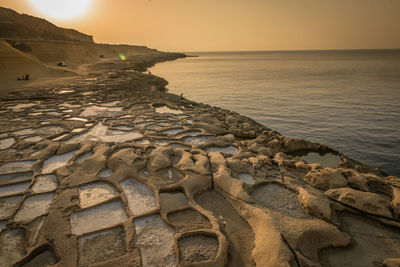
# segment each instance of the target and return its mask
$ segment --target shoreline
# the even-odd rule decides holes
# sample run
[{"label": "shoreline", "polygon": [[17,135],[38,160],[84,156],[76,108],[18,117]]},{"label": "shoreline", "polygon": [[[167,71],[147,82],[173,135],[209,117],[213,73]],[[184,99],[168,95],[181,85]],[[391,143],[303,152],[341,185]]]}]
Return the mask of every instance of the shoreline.
[{"label": "shoreline", "polygon": [[[41,258],[47,263],[71,266],[97,264],[101,266],[135,264],[161,264],[167,262],[183,266],[196,265],[221,266],[238,264],[242,266],[271,266],[332,264],[337,266],[362,259],[361,265],[373,262],[398,262],[400,237],[391,230],[400,228],[400,178],[386,175],[376,168],[365,166],[322,144],[287,138],[247,117],[231,111],[184,99],[164,90],[168,82],[163,78],[136,71],[155,63],[157,58],[144,58],[137,64],[127,64],[123,61],[103,62],[87,67],[91,73],[58,84],[44,84],[33,90],[18,89],[1,98],[0,163],[0,186],[7,213],[0,202],[0,242],[7,251],[14,251],[4,259],[5,264],[33,263],[38,255],[47,254]],[[336,154],[339,160],[337,167],[327,167],[292,156],[300,151]],[[355,229],[377,242],[390,238],[394,244],[382,243],[377,254],[374,247],[361,236],[353,234]],[[52,186],[41,188],[42,179],[52,181]],[[5,242],[5,237],[16,238],[17,243]],[[348,259],[340,255],[349,251],[354,255]],[[160,236],[159,242],[154,242],[152,236]],[[38,197],[43,204],[33,205]],[[99,249],[109,252],[99,256]],[[167,54],[158,60],[170,59]],[[375,252],[364,256],[365,251]]]}]

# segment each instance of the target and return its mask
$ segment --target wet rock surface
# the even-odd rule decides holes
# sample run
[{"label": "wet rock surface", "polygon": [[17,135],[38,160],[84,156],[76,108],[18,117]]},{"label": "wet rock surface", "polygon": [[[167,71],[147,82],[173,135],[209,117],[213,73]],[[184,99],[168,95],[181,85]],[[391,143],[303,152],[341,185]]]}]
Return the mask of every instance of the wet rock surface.
[{"label": "wet rock surface", "polygon": [[[69,266],[322,266],[397,266],[400,253],[400,178],[388,177],[377,169],[363,165],[324,145],[286,138],[268,128],[234,112],[183,99],[158,89],[166,82],[154,76],[119,67],[113,70],[103,66],[102,71],[94,72],[87,77],[79,77],[62,84],[45,85],[27,90],[12,90],[0,103],[0,266],[39,266],[44,265]],[[333,154],[327,166],[312,154],[308,157],[297,157],[306,153]]]}]

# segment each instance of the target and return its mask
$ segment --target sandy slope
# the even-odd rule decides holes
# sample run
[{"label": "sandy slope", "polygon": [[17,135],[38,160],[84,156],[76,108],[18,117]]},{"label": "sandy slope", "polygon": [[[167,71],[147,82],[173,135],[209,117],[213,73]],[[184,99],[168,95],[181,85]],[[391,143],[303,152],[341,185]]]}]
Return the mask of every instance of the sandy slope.
[{"label": "sandy slope", "polygon": [[[16,87],[20,87],[25,86],[44,78],[49,78],[66,77],[75,74],[67,70],[52,68],[39,60],[32,54],[22,52],[14,48],[9,44],[6,41],[0,40],[0,91],[2,91]],[[28,73],[31,77],[31,81],[17,81],[17,78]]]}]

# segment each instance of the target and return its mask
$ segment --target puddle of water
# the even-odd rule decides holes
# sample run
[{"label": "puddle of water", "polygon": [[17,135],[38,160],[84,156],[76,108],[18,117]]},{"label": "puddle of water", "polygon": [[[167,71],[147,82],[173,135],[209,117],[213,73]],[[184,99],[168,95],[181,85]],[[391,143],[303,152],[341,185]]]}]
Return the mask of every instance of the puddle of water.
[{"label": "puddle of water", "polygon": [[219,244],[218,240],[215,236],[195,235],[190,235],[182,237],[178,240],[179,253],[179,257],[182,261],[189,262],[200,262],[205,261],[214,260],[218,253],[219,248]]},{"label": "puddle of water", "polygon": [[87,122],[88,120],[84,118],[74,117],[73,118],[69,118],[66,120],[77,121]]},{"label": "puddle of water", "polygon": [[117,258],[124,255],[126,252],[125,237],[125,233],[123,227],[117,227],[115,228],[81,236],[78,241],[79,247],[79,261],[78,266],[92,266],[98,263]]},{"label": "puddle of water", "polygon": [[0,198],[0,220],[6,219],[14,214],[17,209],[19,204],[22,199],[22,196],[11,196],[13,197]]},{"label": "puddle of water", "polygon": [[18,261],[25,255],[25,231],[22,229],[12,229],[14,230],[9,230],[2,233],[0,237],[0,262],[1,266],[13,266]]},{"label": "puddle of water", "polygon": [[185,130],[181,128],[178,129],[172,129],[163,131],[164,134],[170,135],[174,135],[182,132],[183,131]]},{"label": "puddle of water", "polygon": [[82,208],[86,208],[106,201],[118,195],[119,194],[116,188],[110,184],[109,184],[105,182],[96,182],[89,184],[79,187],[79,191],[80,205]]},{"label": "puddle of water", "polygon": [[83,154],[76,158],[75,160],[76,162],[80,163],[84,161],[93,155],[93,153],[92,152],[88,152],[88,153]]},{"label": "puddle of water", "polygon": [[31,182],[29,180],[28,182],[24,182],[10,185],[4,186],[0,186],[0,197],[2,197],[14,195],[23,193],[29,186]]},{"label": "puddle of water", "polygon": [[131,131],[129,132],[125,131],[111,130],[106,126],[101,123],[98,123],[87,132],[79,135],[76,135],[68,140],[67,143],[77,143],[88,140],[92,141],[113,142],[122,142],[129,141],[141,138],[144,136],[140,132],[136,131]]},{"label": "puddle of water", "polygon": [[136,123],[136,126],[139,127],[146,127],[146,126],[154,124],[154,122],[152,121],[150,122],[144,122]]},{"label": "puddle of water", "polygon": [[74,111],[72,110],[64,110],[61,112],[66,113],[72,113]]},{"label": "puddle of water", "polygon": [[41,216],[47,213],[54,196],[52,192],[48,194],[43,194],[30,196],[26,198],[25,199],[21,207],[18,211],[14,218],[14,222],[19,222],[28,221]]},{"label": "puddle of water", "polygon": [[128,205],[130,210],[134,216],[142,215],[142,214],[150,212],[157,209],[157,205],[154,192],[150,188],[143,184],[133,179],[128,178],[120,182],[122,188],[128,201]]},{"label": "puddle of water", "polygon": [[156,112],[162,114],[183,114],[183,111],[169,108],[170,107],[164,106],[162,107],[158,107],[156,108]]},{"label": "puddle of water", "polygon": [[57,188],[58,184],[57,179],[55,175],[49,174],[51,175],[44,175],[38,176],[35,178],[35,182],[31,188],[34,193],[41,193],[54,191]]},{"label": "puddle of water", "polygon": [[113,173],[114,172],[110,169],[107,168],[102,170],[97,174],[98,177],[107,178],[105,177],[110,177]]},{"label": "puddle of water", "polygon": [[337,168],[338,167],[340,163],[340,159],[338,155],[332,154],[333,153],[320,154],[316,152],[311,152],[307,153],[296,153],[292,156],[296,156],[302,159],[308,163],[317,163],[321,164],[323,168],[327,168],[328,167],[333,168]]},{"label": "puddle of water", "polygon": [[35,162],[36,161],[16,161],[14,162],[10,162],[3,164],[0,168],[0,175],[3,174],[7,174],[19,172],[26,172],[32,169],[32,167]]},{"label": "puddle of water", "polygon": [[177,266],[175,248],[175,241],[174,236],[175,232],[173,228],[169,226],[162,220],[161,216],[157,214],[140,218],[134,220],[135,232],[136,236],[135,241],[135,245],[139,248],[142,259],[143,266]]},{"label": "puddle of water", "polygon": [[0,150],[2,150],[6,149],[10,147],[15,143],[15,139],[11,137],[7,138],[0,139]]},{"label": "puddle of water", "polygon": [[119,199],[115,201],[109,202],[104,204],[83,210],[72,213],[70,217],[72,234],[79,235],[97,231],[103,229],[111,227],[117,224],[121,223],[128,218],[127,214],[125,213],[123,205]]},{"label": "puddle of water", "polygon": [[125,113],[126,112],[122,111],[122,107],[107,107],[95,106],[91,106],[89,107],[88,107],[82,112],[80,116],[85,117],[118,117],[124,115]]},{"label": "puddle of water", "polygon": [[219,152],[227,154],[233,155],[237,154],[238,150],[236,147],[232,146],[229,146],[225,147],[208,147],[206,150],[207,153],[215,152]]},{"label": "puddle of water", "polygon": [[281,213],[290,216],[297,218],[310,218],[305,213],[303,208],[299,201],[296,193],[286,188],[282,185],[275,183],[269,183],[258,186],[251,194],[254,199],[262,205],[267,208]]},{"label": "puddle of water", "polygon": [[245,183],[250,185],[254,185],[255,183],[255,181],[252,175],[248,173],[239,173],[238,176],[239,179]]},{"label": "puddle of water", "polygon": [[43,174],[47,174],[51,173],[58,168],[67,164],[68,162],[73,156],[76,151],[76,150],[64,154],[58,155],[54,155],[45,160],[43,164],[42,171]]},{"label": "puddle of water", "polygon": [[85,95],[91,95],[95,93],[93,92],[85,92],[81,95],[87,96]]},{"label": "puddle of water", "polygon": [[183,139],[184,142],[189,143],[193,145],[200,145],[205,143],[211,139],[216,138],[213,136],[190,136],[188,137],[183,138]]}]

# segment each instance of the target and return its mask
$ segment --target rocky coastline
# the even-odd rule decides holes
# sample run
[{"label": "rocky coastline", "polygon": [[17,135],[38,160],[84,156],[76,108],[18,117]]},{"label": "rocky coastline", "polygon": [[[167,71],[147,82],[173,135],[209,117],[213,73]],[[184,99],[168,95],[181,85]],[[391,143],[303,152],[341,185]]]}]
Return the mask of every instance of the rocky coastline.
[{"label": "rocky coastline", "polygon": [[[12,90],[0,98],[0,266],[375,266],[400,266],[400,178],[387,175],[378,169],[364,165],[323,144],[287,138],[267,127],[237,113],[182,98],[165,90],[168,81],[143,71],[157,62],[183,57],[183,54],[137,55],[126,60],[101,62],[88,67],[88,73],[65,81]],[[313,153],[318,160],[304,158]]]}]

